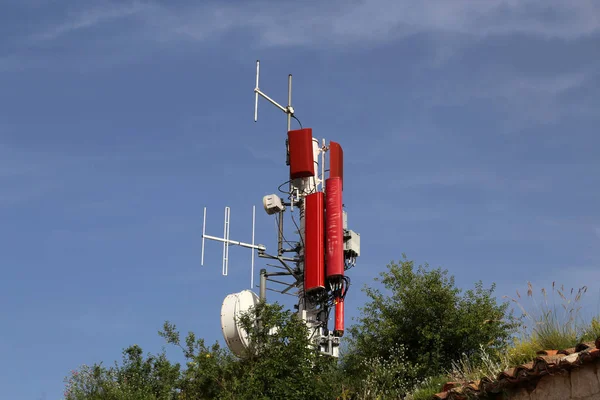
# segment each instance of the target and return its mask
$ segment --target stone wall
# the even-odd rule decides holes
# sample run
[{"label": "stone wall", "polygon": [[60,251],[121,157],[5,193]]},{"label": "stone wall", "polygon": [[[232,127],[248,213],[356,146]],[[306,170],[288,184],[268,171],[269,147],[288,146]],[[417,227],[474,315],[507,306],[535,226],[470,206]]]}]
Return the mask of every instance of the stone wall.
[{"label": "stone wall", "polygon": [[510,391],[503,397],[508,400],[600,400],[600,361],[595,363],[585,364],[577,368],[570,371],[566,371],[559,374],[547,375],[540,379],[536,384],[526,388],[523,387],[517,390]]}]

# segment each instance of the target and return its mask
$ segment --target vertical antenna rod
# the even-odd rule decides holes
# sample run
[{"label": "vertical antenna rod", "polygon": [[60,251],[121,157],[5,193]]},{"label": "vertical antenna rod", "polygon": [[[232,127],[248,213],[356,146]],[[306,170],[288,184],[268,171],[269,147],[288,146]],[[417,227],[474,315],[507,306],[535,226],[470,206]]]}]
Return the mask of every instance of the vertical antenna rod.
[{"label": "vertical antenna rod", "polygon": [[256,77],[255,98],[255,106],[254,121],[257,122],[258,114],[258,106],[259,86],[259,68],[260,62],[258,59],[256,62]]},{"label": "vertical antenna rod", "polygon": [[[292,100],[292,74],[288,74],[288,103],[287,110],[292,110],[292,104],[291,106]],[[288,112],[287,113],[287,131],[289,132],[291,129],[291,119],[292,113]]]},{"label": "vertical antenna rod", "polygon": [[225,207],[224,222],[224,227],[223,262],[223,268],[222,272],[223,276],[227,276],[228,272],[228,260],[229,246],[230,240],[229,242],[230,224],[230,207]]},{"label": "vertical antenna rod", "polygon": [[205,243],[206,217],[206,207],[204,207],[203,216],[203,222],[202,239],[202,243],[201,262],[201,266],[203,266],[204,256]]}]

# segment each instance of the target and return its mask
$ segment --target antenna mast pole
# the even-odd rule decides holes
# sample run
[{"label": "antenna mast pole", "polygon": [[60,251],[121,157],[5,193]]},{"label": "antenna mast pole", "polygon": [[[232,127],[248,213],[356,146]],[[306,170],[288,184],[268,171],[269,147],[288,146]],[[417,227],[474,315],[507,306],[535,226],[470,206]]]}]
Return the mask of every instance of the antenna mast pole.
[{"label": "antenna mast pole", "polygon": [[[321,147],[318,140],[313,138],[310,130],[305,130],[308,135],[305,145],[309,153],[305,155],[312,160],[305,167],[307,172],[299,176],[291,176],[289,187],[290,211],[294,211],[296,205],[299,212],[299,219],[298,234],[301,238],[295,251],[299,254],[296,262],[299,275],[295,284],[298,289],[298,301],[297,308],[300,316],[312,332],[311,336],[323,351],[333,355],[337,355],[337,346],[333,346],[333,342],[339,343],[339,338],[332,338],[330,334],[325,332],[322,326],[323,322],[320,317],[325,306],[321,298],[313,295],[307,296],[304,283],[304,278],[306,263],[313,263],[313,260],[305,260],[306,256],[305,244],[307,240],[306,233],[306,204],[305,200],[309,195],[317,193],[324,180],[323,174],[319,177],[319,173],[324,170],[324,154],[326,147]],[[287,126],[286,134],[290,136],[291,126],[291,119],[295,118],[292,103],[292,74],[288,74],[288,102],[286,108],[280,105],[261,91],[259,85],[260,63],[257,59],[256,68],[255,107],[255,122],[258,118],[258,96],[260,95],[286,114]],[[266,292],[266,287],[267,277],[272,275],[265,272],[265,280],[261,273],[260,289],[261,299]],[[278,238],[281,242],[283,215],[283,209],[279,216]],[[287,162],[289,166],[290,144],[288,138],[286,142]],[[322,343],[324,338],[328,342],[325,351]],[[322,260],[321,267],[325,268]],[[282,251],[278,248],[278,253]]]}]

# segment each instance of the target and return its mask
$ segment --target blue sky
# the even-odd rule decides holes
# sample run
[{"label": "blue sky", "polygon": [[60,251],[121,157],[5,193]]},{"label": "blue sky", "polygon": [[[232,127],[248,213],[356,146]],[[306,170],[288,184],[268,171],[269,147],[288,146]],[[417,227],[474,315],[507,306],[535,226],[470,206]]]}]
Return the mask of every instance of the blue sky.
[{"label": "blue sky", "polygon": [[318,136],[340,142],[345,149],[345,199],[351,228],[361,233],[362,250],[346,307],[351,318],[365,299],[359,289],[404,252],[413,260],[449,269],[463,288],[479,280],[498,283],[497,295],[512,295],[531,281],[539,288],[557,281],[568,287],[590,286],[585,307],[595,312],[600,306],[600,245],[599,117],[600,95],[600,4],[594,1],[401,1],[397,0],[284,2],[96,1],[4,0],[0,7],[0,259],[0,315],[5,324],[0,334],[0,389],[2,398],[55,399],[62,395],[63,377],[81,364],[119,360],[121,349],[136,342],[149,352],[161,351],[163,342],[156,334],[166,319],[211,341],[220,340],[220,304],[226,295],[249,286],[249,252],[232,248],[229,277],[221,277],[221,246],[208,242],[204,268],[199,266],[203,207],[208,207],[208,233],[221,234],[223,206],[232,207],[231,238],[250,240],[251,205],[257,205],[257,241],[274,248],[274,221],[261,210],[262,197],[287,179],[284,159],[285,117],[263,101],[258,123],[253,123],[254,62],[261,58],[261,88],[277,100],[285,101],[287,73],[294,73],[294,103],[298,118]]}]

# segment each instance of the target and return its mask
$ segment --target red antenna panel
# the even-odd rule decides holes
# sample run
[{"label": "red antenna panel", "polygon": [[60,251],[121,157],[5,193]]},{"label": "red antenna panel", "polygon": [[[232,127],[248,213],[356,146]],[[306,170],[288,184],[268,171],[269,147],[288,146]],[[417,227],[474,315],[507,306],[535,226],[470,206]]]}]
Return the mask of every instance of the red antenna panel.
[{"label": "red antenna panel", "polygon": [[306,128],[304,129],[288,131],[289,160],[290,162],[290,178],[293,179],[310,177],[315,175],[315,169],[313,149],[312,128]]},{"label": "red antenna panel", "polygon": [[326,274],[328,279],[344,275],[344,253],[343,220],[342,197],[342,182],[340,177],[333,177],[326,180],[326,239],[326,246],[327,252],[326,259],[327,267]]},{"label": "red antenna panel", "polygon": [[325,271],[324,262],[325,258],[324,249],[324,192],[318,192],[305,197],[305,234],[304,265],[304,288],[306,292],[325,289]]},{"label": "red antenna panel", "polygon": [[330,166],[329,177],[337,177],[341,178],[342,182],[342,190],[343,188],[343,179],[344,175],[343,164],[343,150],[340,144],[332,141],[330,143]]}]

